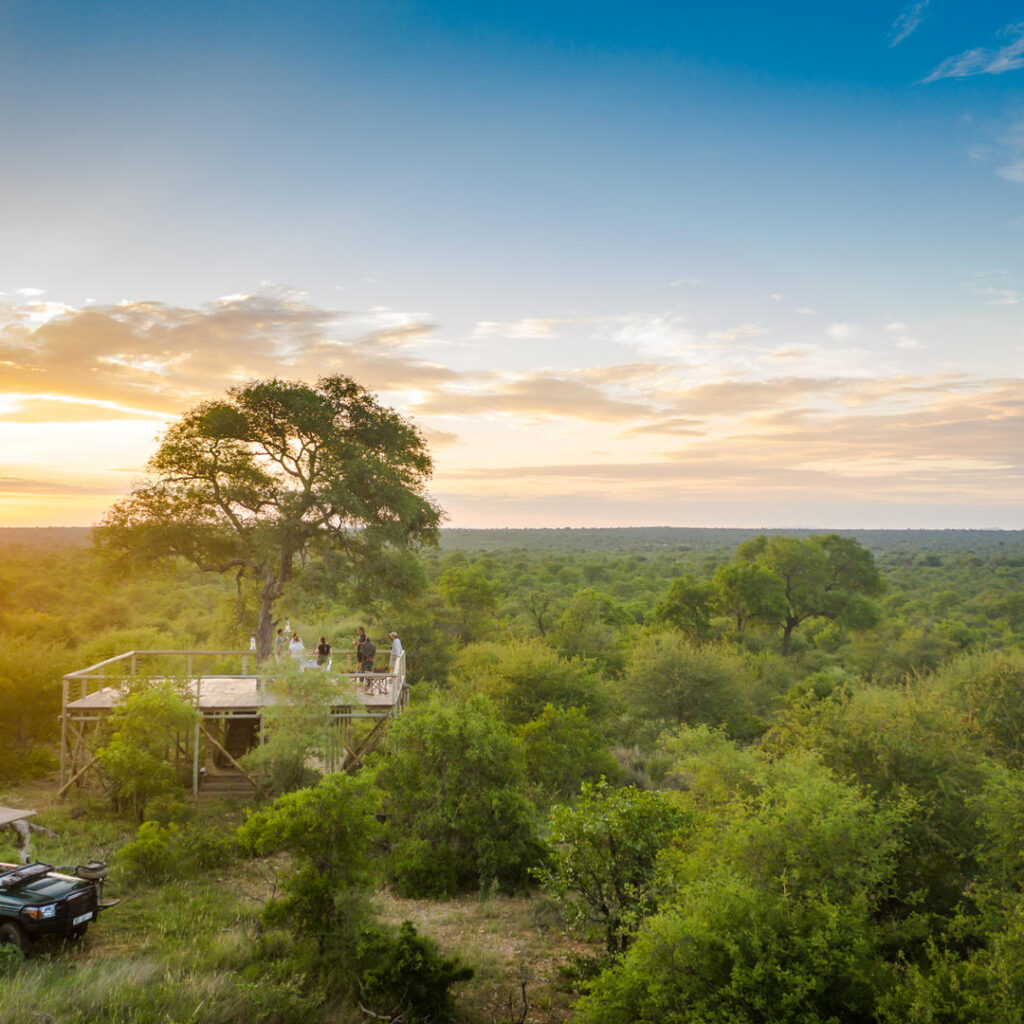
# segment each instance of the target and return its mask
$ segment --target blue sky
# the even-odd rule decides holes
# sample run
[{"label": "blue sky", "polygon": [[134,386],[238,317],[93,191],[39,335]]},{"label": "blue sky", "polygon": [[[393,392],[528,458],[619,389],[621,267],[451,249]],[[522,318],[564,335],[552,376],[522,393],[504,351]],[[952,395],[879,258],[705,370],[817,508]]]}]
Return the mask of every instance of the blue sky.
[{"label": "blue sky", "polygon": [[360,372],[435,441],[438,495],[457,525],[629,524],[1024,527],[1020,430],[1024,213],[1024,7],[920,0],[909,4],[231,3],[8,3],[0,17],[0,293],[0,522],[90,522],[139,470],[167,418],[246,375]]}]

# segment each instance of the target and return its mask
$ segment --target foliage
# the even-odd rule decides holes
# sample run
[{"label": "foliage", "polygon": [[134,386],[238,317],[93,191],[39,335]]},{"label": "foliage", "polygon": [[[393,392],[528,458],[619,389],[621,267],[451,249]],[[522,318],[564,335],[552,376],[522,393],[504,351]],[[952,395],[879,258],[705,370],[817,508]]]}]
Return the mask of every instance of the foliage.
[{"label": "foliage", "polygon": [[653,911],[656,903],[654,883],[657,855],[689,820],[670,795],[628,787],[617,789],[602,780],[595,784],[583,783],[576,806],[556,806],[550,812],[548,838],[553,847],[550,866],[536,873],[546,891],[556,899],[570,923],[594,922],[602,927],[608,952],[620,953],[629,947],[642,921]]},{"label": "foliage", "polygon": [[772,624],[781,622],[786,611],[785,584],[782,578],[766,566],[747,561],[734,561],[718,567],[713,578],[714,603],[719,610],[734,619],[737,634],[742,634],[746,625],[753,619]]},{"label": "foliage", "polygon": [[575,798],[583,782],[595,782],[604,777],[616,782],[622,776],[622,769],[608,747],[607,741],[600,735],[587,715],[577,707],[558,708],[548,704],[537,718],[519,727],[518,736],[525,754],[527,778],[539,795],[539,802],[569,802]]},{"label": "foliage", "polygon": [[196,709],[183,699],[176,684],[168,679],[139,684],[108,717],[109,739],[95,754],[107,778],[111,800],[118,809],[131,808],[141,820],[148,802],[155,797],[172,792],[178,784],[174,769],[168,758],[180,735],[188,733],[198,720]]},{"label": "foliage", "polygon": [[637,638],[624,669],[621,686],[625,701],[635,714],[652,721],[671,725],[704,723],[715,726],[724,726],[731,735],[750,738],[760,732],[760,723],[755,719],[757,683],[753,672],[741,656],[728,647],[715,645],[696,646],[684,635],[674,631],[659,630],[646,632]]},{"label": "foliage", "polygon": [[964,656],[951,662],[936,676],[934,684],[937,690],[947,692],[953,705],[961,710],[972,727],[978,730],[985,739],[989,752],[1015,768],[1024,767],[1024,655],[1019,651]]},{"label": "foliage", "polygon": [[443,574],[438,583],[438,590],[446,605],[456,613],[456,634],[463,643],[482,638],[493,626],[499,590],[479,565],[453,566]]},{"label": "foliage", "polygon": [[340,772],[326,776],[315,786],[279,797],[270,807],[253,814],[237,832],[242,847],[262,856],[284,850],[292,856],[292,867],[282,884],[283,895],[268,904],[264,915],[269,923],[286,922],[296,934],[316,937],[319,953],[342,957],[354,951],[362,926],[369,920],[367,896],[370,881],[369,850],[376,828],[376,798],[366,777],[351,777]]},{"label": "foliage", "polygon": [[309,784],[319,777],[314,762],[325,763],[332,751],[332,724],[329,712],[330,705],[338,702],[342,687],[338,678],[320,670],[303,671],[286,660],[276,667],[273,676],[265,681],[267,693],[273,700],[264,709],[264,742],[249,751],[241,760],[242,766],[256,774],[271,793],[280,794]]},{"label": "foliage", "polygon": [[370,394],[348,377],[324,377],[314,386],[272,379],[230,388],[225,399],[199,404],[168,429],[148,466],[153,478],[109,509],[99,536],[108,547],[145,559],[180,555],[204,570],[255,578],[260,586],[258,646],[260,661],[271,655],[274,605],[292,576],[296,559],[321,549],[343,555],[358,590],[366,595],[392,561],[414,542],[433,539],[441,513],[423,494],[432,464],[420,434],[400,416],[378,404]]},{"label": "foliage", "polygon": [[613,597],[594,588],[586,588],[575,592],[550,636],[553,644],[565,658],[583,657],[595,659],[609,671],[619,671],[623,662],[626,631],[632,620],[627,610]]},{"label": "foliage", "polygon": [[710,618],[714,599],[714,589],[710,581],[700,580],[691,575],[685,575],[673,580],[664,599],[655,609],[655,621],[668,624],[682,631],[695,643],[700,643],[707,639],[711,630]]},{"label": "foliage", "polygon": [[42,743],[52,739],[60,712],[60,674],[67,666],[67,654],[50,642],[0,634],[0,722],[4,722],[3,741],[0,745],[0,782],[10,782],[44,773],[52,764],[52,758]]},{"label": "foliage", "polygon": [[473,978],[473,969],[461,963],[458,957],[446,958],[432,939],[418,934],[412,922],[404,921],[397,932],[381,929],[368,930],[359,944],[357,955],[361,968],[359,982],[360,1002],[366,1002],[374,1012],[388,1019],[430,1024],[452,1020],[454,1005],[450,990],[452,985]]},{"label": "foliage", "polygon": [[814,748],[833,771],[862,785],[882,806],[912,797],[915,805],[906,825],[906,843],[898,861],[893,910],[907,916],[919,908],[944,918],[952,914],[978,869],[977,854],[985,827],[973,800],[992,781],[994,767],[963,727],[960,713],[943,700],[941,694],[919,683],[896,691],[867,686],[856,691],[840,690],[826,700],[797,705],[775,725],[766,742],[774,749]]},{"label": "foliage", "polygon": [[437,700],[410,709],[389,729],[387,757],[380,759],[376,777],[382,793],[391,848],[385,865],[388,878],[402,895],[439,895],[496,885],[503,891],[513,891],[527,885],[529,869],[540,862],[543,851],[535,832],[533,809],[524,794],[525,776],[522,751],[487,699],[477,695],[460,704]]},{"label": "foliage", "polygon": [[695,830],[684,834],[663,860],[663,902],[657,914],[649,919],[622,960],[599,978],[579,1006],[579,1020],[604,1024],[719,1022],[825,1022],[871,1019],[879,973],[878,934],[872,922],[888,893],[901,834],[901,810],[880,811],[855,788],[838,781],[811,756],[802,754],[760,766],[754,797],[729,800],[716,815],[698,818]]},{"label": "foliage", "polygon": [[808,619],[816,617],[839,620],[849,626],[858,628],[873,625],[877,619],[877,610],[866,598],[881,593],[883,585],[871,553],[852,538],[833,534],[815,535],[803,540],[785,536],[760,537],[740,545],[735,554],[736,561],[752,563],[770,571],[782,584],[782,602],[777,591],[768,593],[769,607],[780,607],[783,627],[782,654],[789,654],[794,629]]},{"label": "foliage", "polygon": [[535,640],[504,643],[489,642],[470,645],[460,652],[453,668],[453,689],[459,696],[466,697],[479,692],[489,696],[503,719],[511,724],[520,725],[537,718],[548,704],[561,708],[578,707],[595,720],[607,715],[613,703],[609,689],[591,664],[578,657],[567,660],[545,645]]},{"label": "foliage", "polygon": [[173,823],[165,825],[149,819],[140,825],[135,839],[120,849],[116,856],[116,862],[126,881],[151,884],[188,876],[200,870],[223,866],[229,864],[236,851],[233,835],[224,835],[221,830],[190,828]]}]

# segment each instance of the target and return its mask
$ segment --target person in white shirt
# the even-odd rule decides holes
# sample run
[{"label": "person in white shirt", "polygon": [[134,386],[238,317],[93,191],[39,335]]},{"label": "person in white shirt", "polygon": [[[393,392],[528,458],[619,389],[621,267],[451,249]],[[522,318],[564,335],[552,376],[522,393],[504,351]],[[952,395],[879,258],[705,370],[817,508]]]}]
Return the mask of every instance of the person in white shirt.
[{"label": "person in white shirt", "polygon": [[403,646],[396,632],[393,631],[389,633],[389,638],[391,642],[390,655],[390,670],[393,672],[400,656],[403,654]]},{"label": "person in white shirt", "polygon": [[305,648],[297,632],[294,632],[290,643],[288,649],[290,656],[297,659],[301,659],[305,657]]}]

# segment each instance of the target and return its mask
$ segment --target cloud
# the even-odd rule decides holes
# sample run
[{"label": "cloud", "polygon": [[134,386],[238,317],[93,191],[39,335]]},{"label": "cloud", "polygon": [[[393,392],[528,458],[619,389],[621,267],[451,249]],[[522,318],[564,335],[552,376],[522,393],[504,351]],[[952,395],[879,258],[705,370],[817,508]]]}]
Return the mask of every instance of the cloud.
[{"label": "cloud", "polygon": [[471,390],[467,390],[468,380],[462,382],[459,389],[436,393],[413,407],[419,415],[511,415],[539,419],[564,418],[604,422],[619,422],[648,414],[650,408],[642,402],[625,400],[575,374],[562,374],[550,372],[536,372],[508,379],[500,375],[488,375],[477,380]]},{"label": "cloud", "polygon": [[509,322],[491,321],[480,321],[473,327],[472,336],[477,338],[500,337],[523,339],[540,338],[553,338],[558,336],[558,329],[565,324],[573,323],[573,319],[559,318],[528,318]]},{"label": "cloud", "polygon": [[45,290],[33,287],[25,287],[16,289],[15,293],[24,297],[37,297],[45,294]]},{"label": "cloud", "polygon": [[785,362],[804,358],[812,354],[812,350],[804,347],[796,346],[789,346],[766,353],[759,357],[759,361],[763,362],[780,361]]},{"label": "cloud", "polygon": [[677,417],[670,417],[643,424],[632,427],[623,432],[623,436],[663,435],[668,436],[700,436],[705,433],[703,421],[695,418]]},{"label": "cloud", "polygon": [[969,288],[972,293],[986,298],[985,305],[994,306],[1014,306],[1020,303],[1020,296],[1016,290],[1009,288],[1001,288],[990,286],[976,286]]},{"label": "cloud", "polygon": [[735,327],[709,332],[707,336],[708,340],[718,343],[731,344],[749,338],[765,335],[769,331],[760,325],[752,323],[746,323]]},{"label": "cloud", "polygon": [[857,334],[859,329],[856,324],[845,322],[836,322],[827,326],[826,333],[829,338],[836,341],[842,341],[851,339]]},{"label": "cloud", "polygon": [[931,0],[917,0],[905,9],[894,22],[891,28],[890,48],[899,44],[915,31],[922,20],[925,11]]},{"label": "cloud", "polygon": [[680,278],[669,282],[667,286],[674,288],[685,286],[697,286],[704,283],[702,279],[694,277],[688,278]]},{"label": "cloud", "polygon": [[430,448],[449,447],[459,443],[459,435],[453,432],[436,429],[423,429],[422,433]]},{"label": "cloud", "polygon": [[31,306],[0,306],[0,363],[4,368],[5,391],[40,397],[58,395],[84,403],[101,403],[171,416],[202,399],[221,393],[227,386],[255,378],[277,376],[310,380],[340,372],[371,383],[383,378],[390,389],[434,385],[457,378],[457,372],[417,356],[416,348],[434,328],[420,315],[383,310],[348,313],[314,307],[294,293],[279,292],[227,297],[197,308],[172,306],[156,302],[126,302],[113,306],[66,307],[39,323]]},{"label": "cloud", "polygon": [[77,495],[102,495],[108,493],[108,489],[104,487],[72,484],[65,481],[0,476],[0,498],[23,495],[39,496],[46,495],[72,496]]},{"label": "cloud", "polygon": [[[939,381],[906,382],[919,390],[920,404],[902,409],[885,405],[864,411],[794,409],[770,410],[760,417],[738,417],[729,431],[712,435],[691,433],[691,421],[663,421],[632,427],[627,433],[651,438],[659,431],[687,439],[686,446],[627,459],[543,460],[532,463],[467,466],[451,474],[445,484],[453,493],[498,494],[511,478],[520,497],[557,495],[579,501],[595,495],[641,502],[677,502],[701,497],[731,502],[748,501],[755,495],[759,508],[782,501],[817,501],[822,494],[841,501],[870,501],[888,509],[901,504],[948,503],[950,496],[989,502],[994,487],[1005,504],[1024,498],[1024,380],[977,381],[966,387],[945,386]],[[887,384],[879,380],[874,386],[881,394]]]},{"label": "cloud", "polygon": [[1000,34],[1009,38],[1009,42],[997,49],[972,49],[946,59],[929,73],[922,81],[928,84],[942,79],[970,77],[981,74],[1000,74],[1024,67],[1024,23],[1013,23],[1002,29]]},{"label": "cloud", "polygon": [[18,403],[15,409],[0,413],[0,422],[41,424],[46,423],[89,422],[110,421],[130,419],[152,419],[157,422],[161,422],[159,414],[133,409],[128,409],[100,403],[49,399],[30,399]]}]

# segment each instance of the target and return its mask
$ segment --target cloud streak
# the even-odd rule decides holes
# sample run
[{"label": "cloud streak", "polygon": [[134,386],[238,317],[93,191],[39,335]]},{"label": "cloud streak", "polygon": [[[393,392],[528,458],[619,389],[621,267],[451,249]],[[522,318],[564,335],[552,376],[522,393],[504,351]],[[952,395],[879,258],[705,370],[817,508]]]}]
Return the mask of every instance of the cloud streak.
[{"label": "cloud streak", "polygon": [[929,6],[930,0],[918,0],[906,8],[894,22],[891,28],[890,48],[896,46],[912,34],[919,26],[923,18],[925,10]]},{"label": "cloud streak", "polygon": [[949,78],[964,78],[984,74],[1001,74],[1024,67],[1024,23],[1014,23],[1005,27],[1000,34],[1006,36],[1009,41],[1002,46],[995,49],[980,48],[968,50],[948,58],[931,71],[922,81],[925,84]]}]

